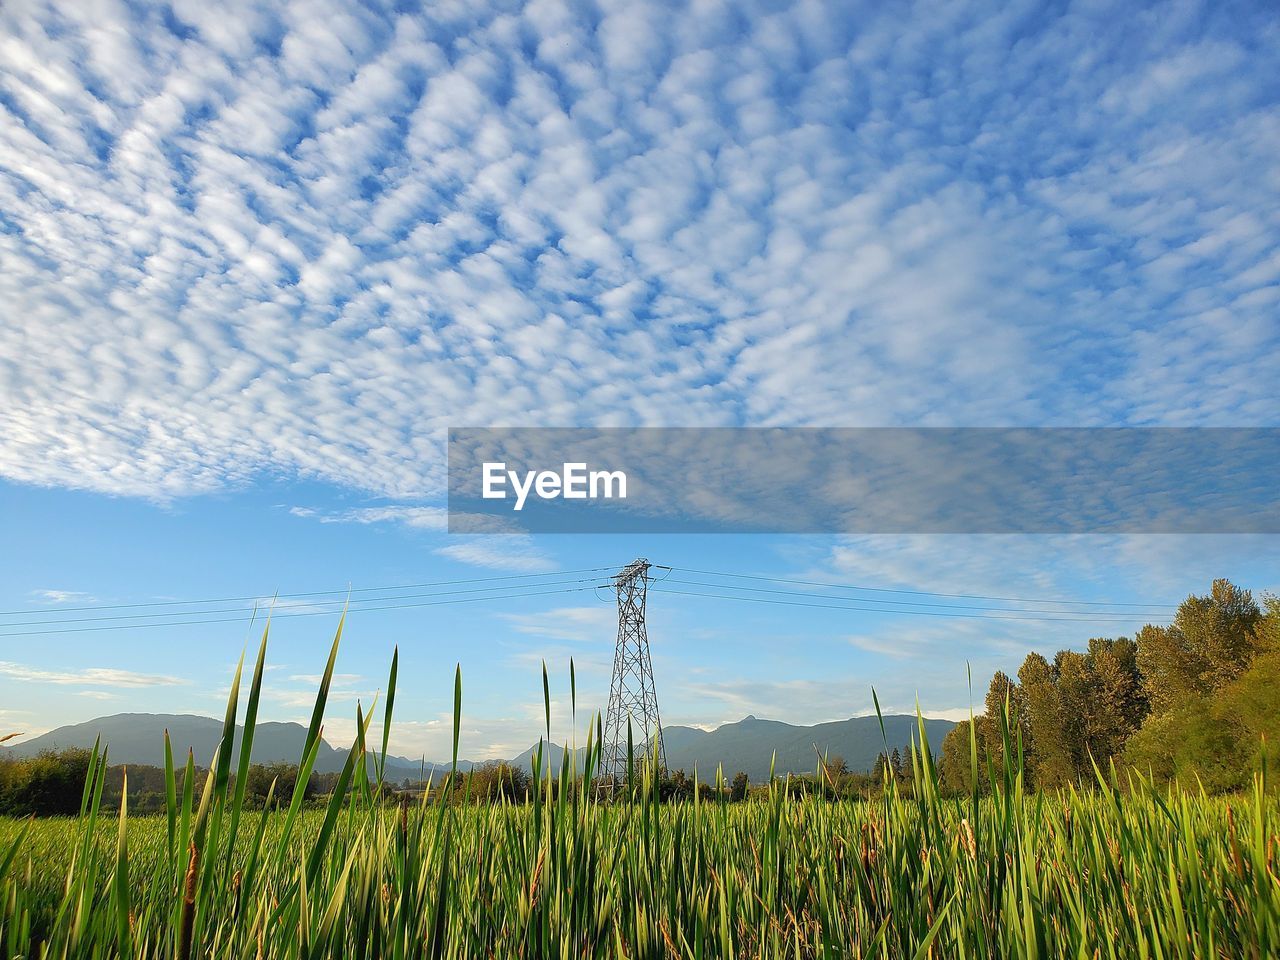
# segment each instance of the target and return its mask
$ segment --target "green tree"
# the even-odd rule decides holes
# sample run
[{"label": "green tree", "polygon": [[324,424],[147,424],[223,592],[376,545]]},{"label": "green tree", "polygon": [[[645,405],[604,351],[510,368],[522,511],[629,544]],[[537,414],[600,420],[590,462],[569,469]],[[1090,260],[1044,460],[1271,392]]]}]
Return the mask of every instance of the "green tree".
[{"label": "green tree", "polygon": [[1056,669],[1042,655],[1033,652],[1027,656],[1018,674],[1026,718],[1029,746],[1026,752],[1031,783],[1040,788],[1057,787],[1073,780],[1077,771],[1072,741],[1058,687]]},{"label": "green tree", "polygon": [[0,760],[0,814],[15,816],[40,815],[73,815],[78,812],[91,758],[89,750],[70,748],[57,752],[45,751],[32,758]]},{"label": "green tree", "polygon": [[[946,733],[941,745],[941,754],[938,766],[938,774],[944,788],[951,793],[965,793],[971,791],[971,724],[969,720],[963,720]],[[973,725],[975,730],[980,729],[987,718],[980,716],[976,716]],[[983,737],[979,737],[978,747],[980,764],[984,755]],[[981,766],[979,772],[979,784],[981,790],[985,779]]]},{"label": "green tree", "polygon": [[681,767],[672,773],[668,771],[663,776],[659,785],[661,795],[664,799],[679,800],[691,799],[694,792],[694,782]]},{"label": "green tree", "polygon": [[[273,781],[275,782],[274,803],[287,804],[291,801],[296,785],[298,770],[297,765],[281,762],[275,762],[268,764],[252,764],[247,771],[245,785],[245,796],[251,806],[260,807],[265,803],[267,795]],[[308,785],[306,796],[312,796],[316,790],[316,782],[314,777]]]},{"label": "green tree", "polygon": [[1084,733],[1087,746],[1093,757],[1102,765],[1121,752],[1129,738],[1138,730],[1148,713],[1148,702],[1137,660],[1137,643],[1124,637],[1114,639],[1095,638],[1090,640],[1087,654],[1089,693]]},{"label": "green tree", "polygon": [[[1192,598],[1180,608],[1172,633],[1179,644],[1167,644],[1168,636],[1158,638],[1159,650],[1178,656],[1179,645],[1194,665],[1180,673],[1187,683],[1179,699],[1161,698],[1161,704],[1126,745],[1123,761],[1160,779],[1202,783],[1211,792],[1246,788],[1261,757],[1272,768],[1280,759],[1280,601],[1270,596],[1265,598],[1266,613],[1253,617],[1250,596],[1219,580],[1210,598]],[[1164,676],[1178,676],[1177,662],[1164,665]],[[1207,636],[1210,630],[1221,631],[1218,637]]]},{"label": "green tree", "polygon": [[1207,695],[1239,676],[1247,667],[1257,651],[1259,643],[1258,630],[1264,626],[1262,614],[1249,591],[1237,587],[1225,579],[1214,580],[1209,596],[1190,596],[1180,605],[1172,624],[1166,627],[1147,625],[1137,635],[1137,663],[1144,679],[1146,696],[1154,713],[1162,714],[1198,696]]},{"label": "green tree", "polygon": [[[1086,651],[1060,650],[1051,663],[1038,653],[1029,654],[1021,667],[1017,686],[999,673],[988,696],[988,716],[999,731],[999,709],[1008,702],[1011,737],[1022,736],[1030,782],[1043,789],[1091,779],[1094,761],[1104,769],[1146,718],[1148,706],[1134,641],[1123,638],[1091,638]],[[1003,738],[996,736],[992,748],[998,755]]]},{"label": "green tree", "polygon": [[986,751],[980,754],[984,767],[988,759],[997,769],[1003,767],[1005,743],[1002,724],[1007,722],[1009,729],[1009,744],[1016,757],[1020,741],[1025,752],[1029,747],[1031,738],[1027,720],[1028,714],[1025,694],[1017,682],[1002,671],[996,671],[989,686],[985,701],[985,722],[978,724],[979,746]]},{"label": "green tree", "polygon": [[530,787],[530,778],[523,768],[515,766],[504,761],[496,761],[477,766],[466,775],[467,791],[462,792],[478,802],[491,802],[503,798],[515,802],[522,802],[527,798]]}]

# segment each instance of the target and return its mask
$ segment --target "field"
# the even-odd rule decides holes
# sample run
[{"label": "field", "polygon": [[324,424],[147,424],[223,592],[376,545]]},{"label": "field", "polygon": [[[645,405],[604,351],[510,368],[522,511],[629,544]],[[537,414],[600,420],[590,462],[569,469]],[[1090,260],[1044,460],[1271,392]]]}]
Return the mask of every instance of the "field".
[{"label": "field", "polygon": [[[1138,779],[1121,783],[1100,772],[1091,790],[1024,796],[1016,762],[985,770],[974,750],[973,773],[989,782],[989,796],[942,797],[927,749],[915,751],[909,791],[889,782],[881,799],[837,802],[793,795],[782,781],[748,802],[658,803],[641,763],[626,799],[598,800],[597,791],[565,770],[535,779],[534,800],[527,804],[427,801],[396,807],[380,797],[378,767],[387,745],[366,744],[363,734],[353,748],[338,792],[322,811],[245,812],[231,773],[231,749],[220,753],[200,794],[171,792],[166,816],[140,818],[101,809],[97,783],[87,785],[80,819],[0,822],[0,944],[5,956],[310,957],[1185,957],[1264,958],[1280,955],[1280,813],[1260,770],[1251,794],[1227,798],[1156,789]],[[265,637],[244,714],[251,737],[265,651]],[[336,639],[312,718],[317,739],[337,648]],[[382,728],[391,720],[395,684],[393,664]],[[590,776],[599,742],[589,735],[587,772]],[[238,676],[227,717],[238,714]],[[461,702],[460,678],[455,692],[455,733]]]}]

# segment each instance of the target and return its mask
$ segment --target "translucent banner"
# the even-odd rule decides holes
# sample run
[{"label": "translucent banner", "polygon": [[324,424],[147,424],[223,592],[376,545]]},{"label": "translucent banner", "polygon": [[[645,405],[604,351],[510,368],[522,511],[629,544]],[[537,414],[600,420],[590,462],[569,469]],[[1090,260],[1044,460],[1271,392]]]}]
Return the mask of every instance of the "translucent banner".
[{"label": "translucent banner", "polygon": [[458,533],[708,533],[1280,533],[1280,428],[457,428],[449,431],[449,530]]}]

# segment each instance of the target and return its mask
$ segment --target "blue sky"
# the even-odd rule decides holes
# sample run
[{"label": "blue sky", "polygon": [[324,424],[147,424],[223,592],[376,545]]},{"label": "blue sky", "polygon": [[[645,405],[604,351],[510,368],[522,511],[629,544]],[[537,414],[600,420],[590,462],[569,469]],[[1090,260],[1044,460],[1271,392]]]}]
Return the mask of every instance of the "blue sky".
[{"label": "blue sky", "polygon": [[[1224,574],[1258,590],[1278,587],[1270,538],[697,537],[451,538],[443,531],[444,431],[451,426],[1278,425],[1280,336],[1280,31],[1271,4],[663,4],[151,5],[7,3],[0,14],[0,593],[3,610],[295,592],[618,566],[639,555],[677,566],[958,593],[1170,603]],[[655,606],[651,629],[666,719],[709,724],[751,713],[809,722],[866,711],[872,682],[892,707],[953,711],[966,704],[965,661],[983,672],[1102,631],[1064,623],[993,623],[725,603],[671,595]],[[524,747],[541,722],[537,660],[577,658],[585,706],[602,703],[613,634],[609,608],[587,593],[353,616],[331,733],[340,740],[355,700],[379,689],[393,644],[403,649],[400,752],[443,755],[452,664],[463,661],[469,709],[464,753],[497,755]],[[123,709],[215,711],[245,628],[228,625],[0,638],[0,726],[31,731]],[[271,714],[295,718],[334,624],[319,616],[277,622]]]}]

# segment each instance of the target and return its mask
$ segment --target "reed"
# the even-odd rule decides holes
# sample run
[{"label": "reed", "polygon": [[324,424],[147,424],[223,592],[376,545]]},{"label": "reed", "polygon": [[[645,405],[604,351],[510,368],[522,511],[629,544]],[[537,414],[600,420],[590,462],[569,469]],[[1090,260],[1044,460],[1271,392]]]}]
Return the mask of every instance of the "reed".
[{"label": "reed", "polygon": [[[411,804],[389,804],[382,780],[399,660],[393,660],[378,744],[367,738],[373,710],[357,710],[357,733],[335,792],[322,810],[303,809],[300,789],[286,810],[245,811],[243,790],[268,642],[264,632],[246,702],[243,742],[235,743],[241,674],[231,684],[223,739],[197,795],[190,755],[180,791],[166,743],[167,813],[152,817],[107,816],[100,803],[107,750],[95,748],[78,818],[0,822],[0,949],[5,957],[341,957],[396,958],[1060,957],[1263,958],[1280,956],[1280,812],[1261,768],[1248,795],[1218,798],[1097,770],[1096,783],[1052,796],[1025,793],[1014,743],[1007,743],[1002,768],[984,767],[972,749],[973,792],[957,799],[940,793],[922,723],[911,758],[914,776],[908,789],[888,780],[877,800],[837,802],[798,794],[781,778],[749,802],[661,803],[647,763],[634,762],[631,787],[603,800],[593,781],[600,756],[598,716],[586,733],[585,776],[534,758],[532,801],[458,804],[436,791]],[[320,683],[300,767],[304,777],[313,767],[341,634],[340,625]],[[444,786],[454,787],[463,681],[455,672],[454,767]]]}]

